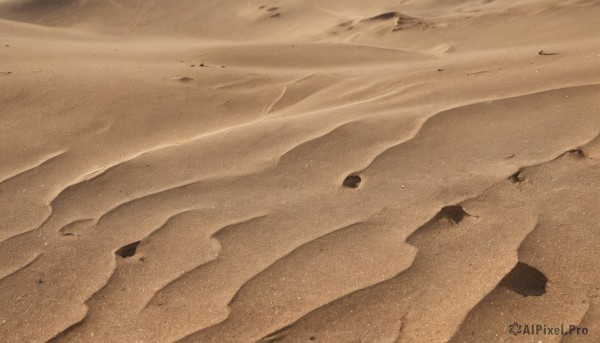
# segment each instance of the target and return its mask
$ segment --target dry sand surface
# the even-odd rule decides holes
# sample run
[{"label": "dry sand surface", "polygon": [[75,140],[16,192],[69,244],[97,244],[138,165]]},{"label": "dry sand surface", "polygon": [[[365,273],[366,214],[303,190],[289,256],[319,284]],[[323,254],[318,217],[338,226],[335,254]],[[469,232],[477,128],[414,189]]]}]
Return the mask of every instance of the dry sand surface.
[{"label": "dry sand surface", "polygon": [[[577,0],[0,0],[0,342],[332,342],[600,342],[600,0]],[[576,325],[588,335],[511,335],[509,323],[555,326]]]}]

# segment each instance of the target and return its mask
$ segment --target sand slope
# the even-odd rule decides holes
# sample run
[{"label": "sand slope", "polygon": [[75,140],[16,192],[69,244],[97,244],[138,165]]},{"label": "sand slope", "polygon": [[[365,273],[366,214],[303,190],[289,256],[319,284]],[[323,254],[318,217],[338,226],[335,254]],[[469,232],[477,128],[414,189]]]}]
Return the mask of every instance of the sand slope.
[{"label": "sand slope", "polygon": [[[596,342],[600,340],[600,271],[596,265],[600,211],[600,2],[591,0],[465,1],[243,1],[0,0],[0,337],[3,342],[531,342]],[[512,336],[507,326],[514,322],[588,327],[588,336]]]}]

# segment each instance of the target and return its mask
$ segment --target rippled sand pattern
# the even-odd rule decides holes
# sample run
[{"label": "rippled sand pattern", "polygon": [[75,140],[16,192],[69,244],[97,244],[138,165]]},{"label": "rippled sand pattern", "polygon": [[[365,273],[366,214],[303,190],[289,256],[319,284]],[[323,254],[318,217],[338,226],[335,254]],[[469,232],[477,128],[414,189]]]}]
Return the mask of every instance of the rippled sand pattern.
[{"label": "rippled sand pattern", "polygon": [[[598,265],[600,218],[600,1],[590,0],[372,0],[272,0],[268,1],[206,0],[0,0],[0,342],[216,342],[331,342],[600,342],[600,269]],[[512,323],[586,327],[588,335],[512,335],[507,328]]]}]

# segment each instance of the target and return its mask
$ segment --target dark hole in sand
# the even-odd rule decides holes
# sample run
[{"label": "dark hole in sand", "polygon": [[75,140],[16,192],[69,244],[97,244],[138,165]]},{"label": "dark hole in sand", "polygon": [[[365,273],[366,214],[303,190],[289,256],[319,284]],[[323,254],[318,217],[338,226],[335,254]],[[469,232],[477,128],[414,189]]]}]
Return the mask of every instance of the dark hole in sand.
[{"label": "dark hole in sand", "polygon": [[544,274],[537,269],[519,261],[516,266],[504,277],[500,283],[500,285],[524,296],[540,296],[546,293],[546,287],[548,279]]},{"label": "dark hole in sand", "polygon": [[140,243],[140,241],[136,241],[138,242],[131,243],[122,247],[115,251],[115,254],[123,258],[126,258],[134,256],[136,252],[137,248]]},{"label": "dark hole in sand", "polygon": [[584,149],[579,148],[578,149],[574,149],[567,151],[568,155],[577,158],[585,158],[586,156],[583,150]]},{"label": "dark hole in sand", "polygon": [[339,27],[347,27],[353,24],[353,21],[346,21],[348,22],[343,22],[337,25]]},{"label": "dark hole in sand", "polygon": [[466,212],[462,206],[456,205],[449,205],[451,206],[446,206],[442,208],[435,218],[437,221],[444,219],[448,220],[451,224],[457,224],[461,222],[465,217],[470,216],[470,214]]},{"label": "dark hole in sand", "polygon": [[389,20],[400,14],[397,12],[386,12],[373,17],[369,18],[369,20]]},{"label": "dark hole in sand", "polygon": [[343,186],[349,188],[358,188],[362,180],[360,176],[356,175],[349,175],[343,182]]},{"label": "dark hole in sand", "polygon": [[522,171],[519,171],[509,177],[508,180],[509,180],[514,183],[519,183],[523,181],[524,181],[524,177],[521,172]]}]

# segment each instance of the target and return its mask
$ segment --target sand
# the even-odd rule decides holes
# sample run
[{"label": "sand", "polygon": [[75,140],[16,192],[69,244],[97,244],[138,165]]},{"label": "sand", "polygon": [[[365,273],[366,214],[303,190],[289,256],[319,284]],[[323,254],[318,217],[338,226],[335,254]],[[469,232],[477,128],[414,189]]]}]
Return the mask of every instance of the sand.
[{"label": "sand", "polygon": [[[600,342],[600,269],[597,264],[600,226],[600,6],[599,0],[371,0],[276,0],[268,1],[202,0],[0,0],[0,342],[350,342]],[[508,330],[511,323],[585,328],[587,335],[513,335]]]}]

